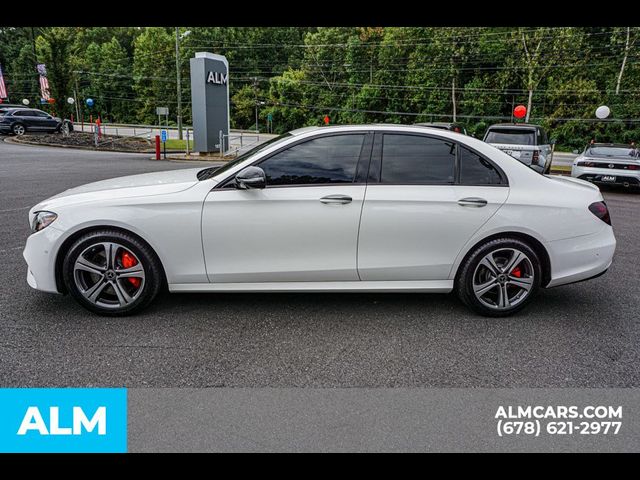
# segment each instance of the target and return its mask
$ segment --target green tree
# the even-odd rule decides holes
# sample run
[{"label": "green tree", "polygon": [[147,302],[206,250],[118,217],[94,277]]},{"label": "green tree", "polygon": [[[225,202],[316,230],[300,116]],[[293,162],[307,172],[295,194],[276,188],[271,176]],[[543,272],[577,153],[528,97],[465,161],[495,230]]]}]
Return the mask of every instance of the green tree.
[{"label": "green tree", "polygon": [[40,36],[36,38],[36,48],[39,61],[46,64],[49,83],[51,92],[51,96],[56,102],[53,110],[60,115],[64,116],[68,116],[72,113],[70,105],[65,101],[73,93],[72,80],[72,60],[74,53],[72,46],[73,40],[75,33],[75,29],[66,27],[54,27],[43,29]]},{"label": "green tree", "polygon": [[149,27],[134,41],[135,49],[133,64],[133,89],[137,96],[137,120],[146,123],[156,123],[155,110],[157,106],[168,106],[170,111],[170,118],[174,116],[177,102],[176,97],[176,85],[175,75],[168,74],[175,71],[175,56],[171,54],[175,49],[175,39],[166,28]]}]

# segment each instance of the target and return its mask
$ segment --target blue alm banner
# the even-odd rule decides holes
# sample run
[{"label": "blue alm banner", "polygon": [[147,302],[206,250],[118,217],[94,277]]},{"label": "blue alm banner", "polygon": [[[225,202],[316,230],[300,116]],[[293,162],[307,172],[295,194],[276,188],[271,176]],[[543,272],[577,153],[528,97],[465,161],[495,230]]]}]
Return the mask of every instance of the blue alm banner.
[{"label": "blue alm banner", "polygon": [[12,388],[0,390],[0,453],[123,453],[127,451],[127,390],[123,388]]}]

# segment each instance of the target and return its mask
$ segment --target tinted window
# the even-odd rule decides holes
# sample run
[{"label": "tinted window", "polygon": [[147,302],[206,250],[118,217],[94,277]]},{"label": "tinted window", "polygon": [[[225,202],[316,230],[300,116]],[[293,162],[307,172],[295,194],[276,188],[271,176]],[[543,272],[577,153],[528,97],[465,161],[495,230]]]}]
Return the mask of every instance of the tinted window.
[{"label": "tinted window", "polygon": [[229,170],[253,156],[274,145],[291,137],[291,133],[286,133],[284,134],[273,138],[252,148],[231,161],[220,167],[210,167],[198,172],[197,178],[202,181],[216,176]]},{"label": "tinted window", "polygon": [[260,167],[265,171],[268,185],[292,185],[338,183],[353,183],[356,168],[364,138],[364,134],[351,134],[317,138],[291,147],[275,155],[260,163]]},{"label": "tinted window", "polygon": [[455,145],[450,142],[424,136],[385,134],[383,140],[381,183],[412,184],[446,184],[454,182],[455,151]]},{"label": "tinted window", "polygon": [[30,111],[22,110],[18,110],[13,113],[13,116],[30,116],[31,114],[31,112]]},{"label": "tinted window", "polygon": [[488,132],[485,139],[486,143],[503,144],[526,145],[535,145],[535,130],[511,129],[495,129]]},{"label": "tinted window", "polygon": [[35,111],[31,111],[30,114],[31,115],[35,117],[48,117],[48,115],[46,112],[34,110]]},{"label": "tinted window", "polygon": [[635,148],[625,147],[597,146],[595,146],[587,149],[586,155],[590,156],[599,157],[623,157],[621,158],[637,157],[639,152]]},{"label": "tinted window", "polygon": [[462,146],[459,146],[460,164],[460,184],[465,185],[498,185],[503,183],[500,175],[495,167],[489,162],[481,156]]}]

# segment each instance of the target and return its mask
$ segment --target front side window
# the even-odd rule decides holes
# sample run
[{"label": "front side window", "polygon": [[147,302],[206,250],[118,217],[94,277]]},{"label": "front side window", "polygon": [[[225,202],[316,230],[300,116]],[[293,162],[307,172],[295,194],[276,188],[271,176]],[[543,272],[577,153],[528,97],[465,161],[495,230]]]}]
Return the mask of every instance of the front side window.
[{"label": "front side window", "polygon": [[364,139],[365,134],[345,134],[317,138],[293,146],[268,158],[258,165],[265,171],[268,186],[353,183],[357,165]]},{"label": "front side window", "polygon": [[395,184],[450,184],[455,182],[455,168],[456,150],[455,143],[439,139],[416,135],[392,134],[385,134],[383,138],[382,155],[381,182]]},{"label": "front side window", "polygon": [[45,118],[49,116],[46,112],[34,110],[35,111],[31,111],[31,115],[35,117]]},{"label": "front side window", "polygon": [[460,145],[459,147],[460,169],[460,185],[498,185],[503,184],[502,177],[495,167],[488,161],[474,152]]}]

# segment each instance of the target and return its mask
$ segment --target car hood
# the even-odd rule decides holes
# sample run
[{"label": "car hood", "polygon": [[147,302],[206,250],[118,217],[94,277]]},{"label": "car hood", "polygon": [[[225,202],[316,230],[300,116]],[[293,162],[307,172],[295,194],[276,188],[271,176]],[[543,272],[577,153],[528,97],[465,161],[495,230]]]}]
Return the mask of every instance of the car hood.
[{"label": "car hood", "polygon": [[45,200],[34,207],[31,211],[52,209],[59,205],[65,205],[103,200],[175,193],[188,189],[198,182],[197,173],[203,168],[195,168],[142,174],[115,178],[91,183],[69,189]]}]

